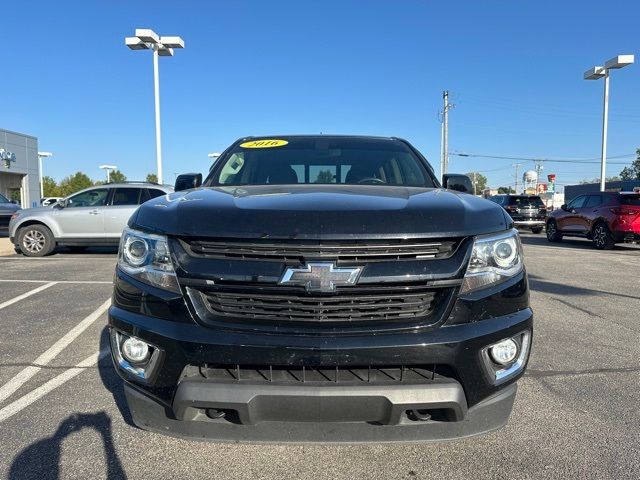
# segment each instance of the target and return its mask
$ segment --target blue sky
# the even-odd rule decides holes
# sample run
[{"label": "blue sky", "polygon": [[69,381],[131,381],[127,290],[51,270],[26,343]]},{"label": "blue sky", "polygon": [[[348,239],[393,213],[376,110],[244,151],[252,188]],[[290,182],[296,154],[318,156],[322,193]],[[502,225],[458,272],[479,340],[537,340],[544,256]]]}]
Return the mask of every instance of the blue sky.
[{"label": "blue sky", "polygon": [[[141,179],[155,168],[155,156],[151,52],[129,52],[123,40],[137,28],[152,28],[164,35],[182,35],[187,47],[171,58],[160,58],[160,77],[165,180],[172,181],[174,172],[208,171],[208,152],[221,151],[239,136],[277,133],[344,133],[392,135],[409,139],[439,168],[440,126],[437,115],[446,88],[456,106],[450,117],[450,151],[481,154],[551,158],[599,158],[603,81],[582,81],[583,71],[617,54],[640,54],[637,21],[640,5],[637,1],[618,1],[615,9],[600,1],[369,1],[331,1],[89,2],[5,2],[3,7],[0,90],[0,127],[38,136],[40,149],[54,152],[56,157],[45,160],[45,173],[59,179],[80,169],[96,179],[103,177],[98,165],[113,162],[131,179]],[[609,155],[632,154],[640,144],[640,57],[638,64],[611,74]],[[485,171],[493,187],[513,182],[513,160],[451,157],[450,172]],[[599,164],[547,164],[544,173],[556,172],[560,184],[599,176]],[[607,175],[617,174],[623,165],[611,165]],[[532,161],[520,168],[533,168]]]}]

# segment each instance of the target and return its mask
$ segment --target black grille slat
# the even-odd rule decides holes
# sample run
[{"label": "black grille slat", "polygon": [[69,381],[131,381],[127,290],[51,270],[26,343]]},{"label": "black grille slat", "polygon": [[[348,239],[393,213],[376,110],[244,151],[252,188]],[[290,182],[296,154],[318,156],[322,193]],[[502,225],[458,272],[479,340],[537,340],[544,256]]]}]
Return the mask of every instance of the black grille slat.
[{"label": "black grille slat", "polygon": [[455,240],[432,241],[399,239],[395,240],[369,240],[360,242],[330,241],[314,242],[290,241],[284,240],[278,243],[254,241],[220,240],[207,240],[187,239],[181,241],[184,248],[191,254],[196,256],[242,260],[265,260],[286,261],[310,259],[327,259],[337,261],[387,261],[413,259],[448,258],[454,251],[457,244]]},{"label": "black grille slat", "polygon": [[401,365],[383,366],[311,366],[307,365],[297,366],[257,365],[205,365],[200,367],[187,366],[185,373],[187,377],[198,376],[211,381],[226,383],[263,383],[294,384],[343,383],[354,384],[427,383],[436,379],[436,365],[406,366]]},{"label": "black grille slat", "polygon": [[302,295],[296,292],[288,295],[277,293],[256,292],[252,293],[238,292],[204,291],[200,292],[205,305],[213,315],[241,319],[262,320],[317,321],[349,321],[382,320],[422,317],[427,316],[432,310],[439,291],[422,287],[421,291],[408,293],[403,289],[388,288],[385,295],[375,293],[368,295],[360,294],[356,295],[318,296]]}]

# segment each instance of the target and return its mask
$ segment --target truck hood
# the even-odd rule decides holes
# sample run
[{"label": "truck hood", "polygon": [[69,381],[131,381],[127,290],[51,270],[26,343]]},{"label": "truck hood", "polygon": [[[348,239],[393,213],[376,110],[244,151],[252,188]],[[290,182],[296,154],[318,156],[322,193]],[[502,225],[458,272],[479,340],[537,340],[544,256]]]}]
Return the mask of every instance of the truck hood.
[{"label": "truck hood", "polygon": [[232,238],[274,238],[325,239],[423,237],[454,237],[490,233],[507,229],[507,220],[502,208],[495,203],[469,195],[442,189],[430,189],[411,187],[332,185],[318,185],[284,186],[265,185],[253,186],[203,188],[174,193],[154,199],[142,205],[130,220],[130,227],[164,234],[182,236]]}]

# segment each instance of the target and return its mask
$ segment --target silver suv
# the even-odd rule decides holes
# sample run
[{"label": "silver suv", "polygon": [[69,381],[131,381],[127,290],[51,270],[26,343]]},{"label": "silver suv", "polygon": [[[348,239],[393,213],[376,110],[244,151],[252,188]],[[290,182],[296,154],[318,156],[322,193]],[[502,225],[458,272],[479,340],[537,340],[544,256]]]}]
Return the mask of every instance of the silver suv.
[{"label": "silver suv", "polygon": [[9,226],[9,238],[25,256],[40,257],[51,253],[57,245],[69,247],[74,250],[82,250],[89,246],[106,246],[117,245],[123,230],[126,226],[129,219],[139,205],[150,199],[173,192],[173,187],[148,183],[128,183],[108,184],[91,187],[61,200],[52,206],[20,210],[12,216]]}]

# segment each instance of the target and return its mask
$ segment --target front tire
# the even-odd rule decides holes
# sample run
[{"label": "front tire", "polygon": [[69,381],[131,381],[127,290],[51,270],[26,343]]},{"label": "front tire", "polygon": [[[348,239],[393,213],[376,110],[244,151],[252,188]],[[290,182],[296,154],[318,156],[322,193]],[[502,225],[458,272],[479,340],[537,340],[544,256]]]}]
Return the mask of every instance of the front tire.
[{"label": "front tire", "polygon": [[592,234],[594,246],[598,249],[603,250],[609,250],[614,248],[615,242],[612,234],[607,225],[603,222],[599,222],[594,228]]},{"label": "front tire", "polygon": [[562,239],[562,235],[559,231],[555,220],[550,220],[547,224],[546,228],[546,232],[547,238],[549,242],[560,242]]},{"label": "front tire", "polygon": [[44,225],[37,224],[25,227],[20,230],[18,237],[18,246],[24,255],[30,257],[43,257],[51,253],[54,249],[56,245],[52,232]]}]

